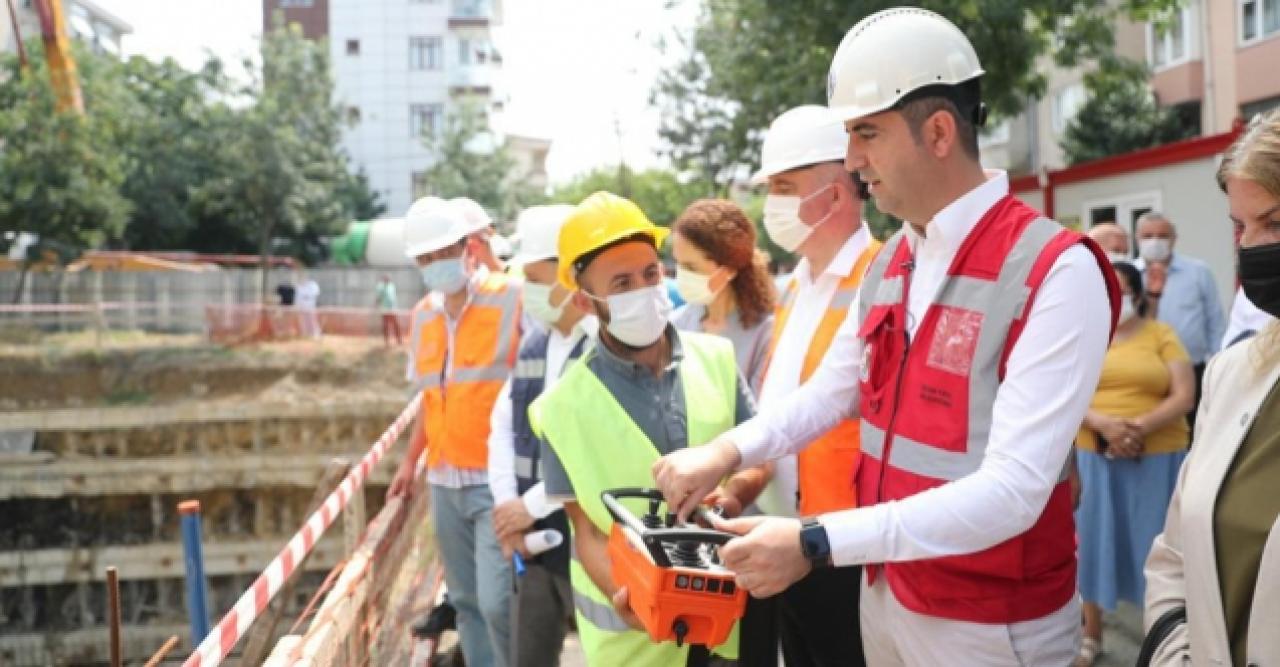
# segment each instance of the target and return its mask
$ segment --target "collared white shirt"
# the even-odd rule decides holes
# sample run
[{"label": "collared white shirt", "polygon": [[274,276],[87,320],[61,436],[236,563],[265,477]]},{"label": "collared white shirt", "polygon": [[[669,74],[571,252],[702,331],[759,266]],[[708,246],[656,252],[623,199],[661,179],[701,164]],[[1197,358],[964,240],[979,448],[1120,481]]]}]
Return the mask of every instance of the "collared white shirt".
[{"label": "collared white shirt", "polygon": [[[1072,443],[1096,387],[1108,343],[1110,307],[1101,270],[1091,253],[1079,244],[1065,251],[1055,262],[1040,289],[1023,332],[1009,355],[1006,378],[997,391],[989,440],[981,467],[969,476],[898,501],[822,515],[837,566],[942,557],[978,552],[1025,532],[1036,522],[1061,474]],[[791,454],[845,418],[856,417],[863,344],[857,336],[859,317],[847,317],[817,372],[801,388],[780,401],[764,402],[762,414],[726,434],[739,447],[743,468]],[[1002,172],[988,172],[988,180],[940,211],[926,227],[927,238],[907,230],[917,258],[911,280],[908,323],[913,336],[964,238],[972,231],[981,217],[1008,192],[1008,177]]]},{"label": "collared white shirt", "polygon": [[1220,350],[1224,349],[1236,341],[1243,334],[1247,332],[1259,332],[1269,324],[1274,318],[1268,313],[1260,309],[1250,301],[1244,293],[1242,287],[1237,289],[1230,311],[1227,327],[1219,346]]},{"label": "collared white shirt", "polygon": [[[514,431],[512,425],[511,382],[509,379],[503,386],[492,411],[488,444],[488,456],[489,484],[496,506],[518,497],[518,489],[515,471]],[[552,386],[560,377],[575,346],[585,338],[595,336],[598,329],[598,320],[592,316],[586,316],[566,335],[554,328],[550,328],[544,376],[544,391]],[[540,481],[520,496],[530,515],[537,519],[544,518],[562,507],[561,503],[547,501],[544,482]]]},{"label": "collared white shirt", "polygon": [[[805,358],[818,327],[826,314],[840,282],[849,276],[872,238],[864,222],[856,232],[847,239],[822,273],[814,277],[808,259],[802,259],[794,271],[795,293],[785,325],[776,341],[759,397],[760,406],[779,400],[798,389]],[[777,460],[773,478],[755,503],[765,514],[793,516],[797,513],[798,470],[795,455],[788,455]]]}]

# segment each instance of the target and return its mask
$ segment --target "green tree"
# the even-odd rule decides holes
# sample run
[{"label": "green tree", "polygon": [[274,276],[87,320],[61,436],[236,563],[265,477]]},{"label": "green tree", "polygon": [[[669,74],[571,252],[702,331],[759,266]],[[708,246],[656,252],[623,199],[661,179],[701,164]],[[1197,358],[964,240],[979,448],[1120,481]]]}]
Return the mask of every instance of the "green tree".
[{"label": "green tree", "polygon": [[1194,136],[1196,128],[1184,122],[1175,110],[1159,106],[1148,85],[1149,73],[1144,65],[1115,58],[1104,59],[1099,68],[1085,75],[1085,85],[1089,98],[1068,125],[1060,143],[1068,164],[1074,164],[1160,145]]},{"label": "green tree", "polygon": [[[0,53],[0,144],[0,232],[26,232],[38,235],[40,242],[29,250],[14,299],[19,298],[31,261],[53,254],[63,263],[86,248],[95,247],[122,229],[130,213],[131,203],[119,192],[127,170],[127,158],[119,151],[121,92],[99,68],[99,62],[77,47],[86,115],[56,112],[42,47],[37,39],[26,45],[31,56],[30,70],[22,71],[15,56]],[[8,234],[0,234],[2,245]]]},{"label": "green tree", "polygon": [[273,252],[277,236],[283,236],[285,248],[289,241],[340,233],[351,217],[335,193],[348,179],[346,161],[338,146],[341,128],[341,113],[333,98],[333,82],[326,45],[306,40],[297,24],[269,31],[262,41],[262,72],[244,93],[255,103],[236,112],[229,122],[215,128],[219,150],[207,158],[216,161],[217,177],[197,189],[194,197],[205,213],[221,219],[221,224],[254,240],[263,260],[262,295],[267,297],[266,258]]},{"label": "green tree", "polygon": [[350,172],[347,178],[343,180],[335,194],[343,205],[349,216],[354,220],[372,220],[380,217],[386,212],[387,207],[377,192],[370,186],[367,174],[362,167],[354,172]]},{"label": "green tree", "polygon": [[222,150],[219,128],[229,128],[234,113],[223,101],[232,89],[219,60],[211,59],[197,72],[184,69],[171,59],[157,63],[135,56],[119,66],[121,82],[130,96],[131,103],[123,112],[125,132],[120,148],[129,160],[129,170],[120,192],[133,203],[133,213],[116,244],[131,249],[202,249],[199,228],[205,222],[191,198],[201,184],[218,179],[221,161],[210,158]]},{"label": "green tree", "polygon": [[[722,189],[758,161],[760,139],[773,118],[794,105],[825,103],[827,73],[835,49],[849,28],[873,12],[900,4],[899,0],[798,0],[784,3],[765,0],[706,0],[692,32],[680,38],[689,55],[659,75],[650,99],[663,113],[659,132],[668,155],[680,171],[710,180]],[[1109,53],[1113,44],[1112,24],[1123,14],[1142,21],[1179,4],[1180,0],[1122,0],[1118,6],[1105,0],[925,0],[915,3],[949,17],[971,38],[986,71],[983,84],[984,99],[997,115],[1016,115],[1027,98],[1043,95],[1047,80],[1035,65],[1041,56],[1052,55],[1055,62],[1064,66],[1098,59]]]},{"label": "green tree", "polygon": [[608,191],[626,197],[636,203],[654,223],[663,226],[670,226],[684,209],[697,199],[716,195],[700,182],[685,183],[669,170],[651,169],[635,173],[627,167],[616,168],[598,168],[554,189],[549,199],[554,203],[577,204],[591,194],[600,191]]},{"label": "green tree", "polygon": [[433,164],[423,174],[424,184],[429,194],[448,199],[461,196],[471,198],[501,219],[513,219],[521,208],[540,203],[545,200],[545,195],[524,183],[521,175],[515,173],[515,162],[508,149],[489,128],[486,115],[477,103],[464,101],[446,115],[440,131],[424,130],[423,141],[432,154]]}]

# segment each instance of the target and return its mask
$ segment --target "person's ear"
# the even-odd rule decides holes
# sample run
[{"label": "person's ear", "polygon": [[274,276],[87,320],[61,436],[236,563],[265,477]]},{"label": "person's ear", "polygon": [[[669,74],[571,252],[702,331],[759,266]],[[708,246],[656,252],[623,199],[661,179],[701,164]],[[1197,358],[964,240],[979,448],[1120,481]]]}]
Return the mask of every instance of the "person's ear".
[{"label": "person's ear", "polygon": [[590,314],[595,312],[594,307],[593,300],[580,290],[575,290],[571,296],[571,303],[582,312]]},{"label": "person's ear", "polygon": [[958,128],[954,116],[946,110],[939,110],[930,116],[925,122],[923,130],[925,144],[934,155],[939,158],[946,158],[958,145]]}]

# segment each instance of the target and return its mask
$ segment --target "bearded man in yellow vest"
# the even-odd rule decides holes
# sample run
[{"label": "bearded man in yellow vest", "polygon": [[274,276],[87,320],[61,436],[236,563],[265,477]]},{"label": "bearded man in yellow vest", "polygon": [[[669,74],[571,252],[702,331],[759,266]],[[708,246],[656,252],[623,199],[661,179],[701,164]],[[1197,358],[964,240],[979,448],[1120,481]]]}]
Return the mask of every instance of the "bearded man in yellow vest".
[{"label": "bearded man in yellow vest", "polygon": [[[652,643],[629,608],[628,592],[613,583],[606,541],[612,522],[599,497],[608,488],[651,486],[650,467],[662,454],[703,444],[754,414],[748,386],[738,372],[732,345],[727,339],[676,330],[668,321],[672,306],[666,293],[658,249],[670,231],[653,225],[633,202],[604,192],[591,195],[566,220],[559,235],[559,282],[573,291],[574,306],[597,315],[600,324],[597,342],[564,372],[558,383],[539,397],[529,408],[530,424],[542,440],[543,473],[548,499],[562,500],[573,531],[573,554],[570,571],[579,634],[589,666],[681,667],[690,664],[722,664],[737,657],[737,636],[718,647],[678,647],[673,643]],[[751,504],[766,479],[756,471],[745,471],[719,488],[720,495],[731,493],[743,507]]]},{"label": "bearded man in yellow vest", "polygon": [[490,413],[515,362],[519,343],[520,289],[504,275],[467,261],[468,222],[456,206],[433,197],[416,201],[405,215],[405,254],[417,263],[429,293],[412,310],[408,378],[422,393],[421,411],[410,435],[409,448],[388,490],[388,497],[412,492],[415,468],[425,449],[433,526],[443,559],[450,600],[457,611],[457,620],[465,662],[471,667],[508,666],[510,651],[510,603],[513,576],[510,564],[503,556],[492,522],[493,498],[489,488],[487,472]]},{"label": "bearded man in yellow vest", "polygon": [[[775,318],[771,352],[760,394],[762,404],[775,403],[794,391],[814,373],[850,309],[868,265],[881,247],[861,220],[861,188],[843,165],[847,139],[842,124],[823,107],[809,105],[791,109],[775,119],[764,139],[760,169],[752,182],[769,186],[764,209],[765,229],[778,246],[801,257],[782,294]],[[864,665],[858,619],[861,567],[816,569],[775,598],[778,633],[788,667]],[[847,419],[812,441],[800,453],[777,460],[773,481],[757,503],[767,515],[810,517],[858,506],[854,478],[860,455],[857,419]]]}]

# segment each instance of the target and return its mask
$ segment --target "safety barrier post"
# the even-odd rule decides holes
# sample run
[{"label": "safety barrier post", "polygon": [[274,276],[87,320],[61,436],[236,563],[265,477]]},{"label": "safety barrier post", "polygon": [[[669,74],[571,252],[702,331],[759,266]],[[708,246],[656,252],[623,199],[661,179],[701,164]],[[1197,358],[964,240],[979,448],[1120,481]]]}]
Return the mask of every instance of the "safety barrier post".
[{"label": "safety barrier post", "polygon": [[187,594],[187,604],[190,620],[192,646],[198,645],[209,634],[210,622],[207,601],[207,586],[202,548],[201,511],[199,500],[189,500],[178,504],[178,509],[181,519],[181,528],[183,544]]}]

